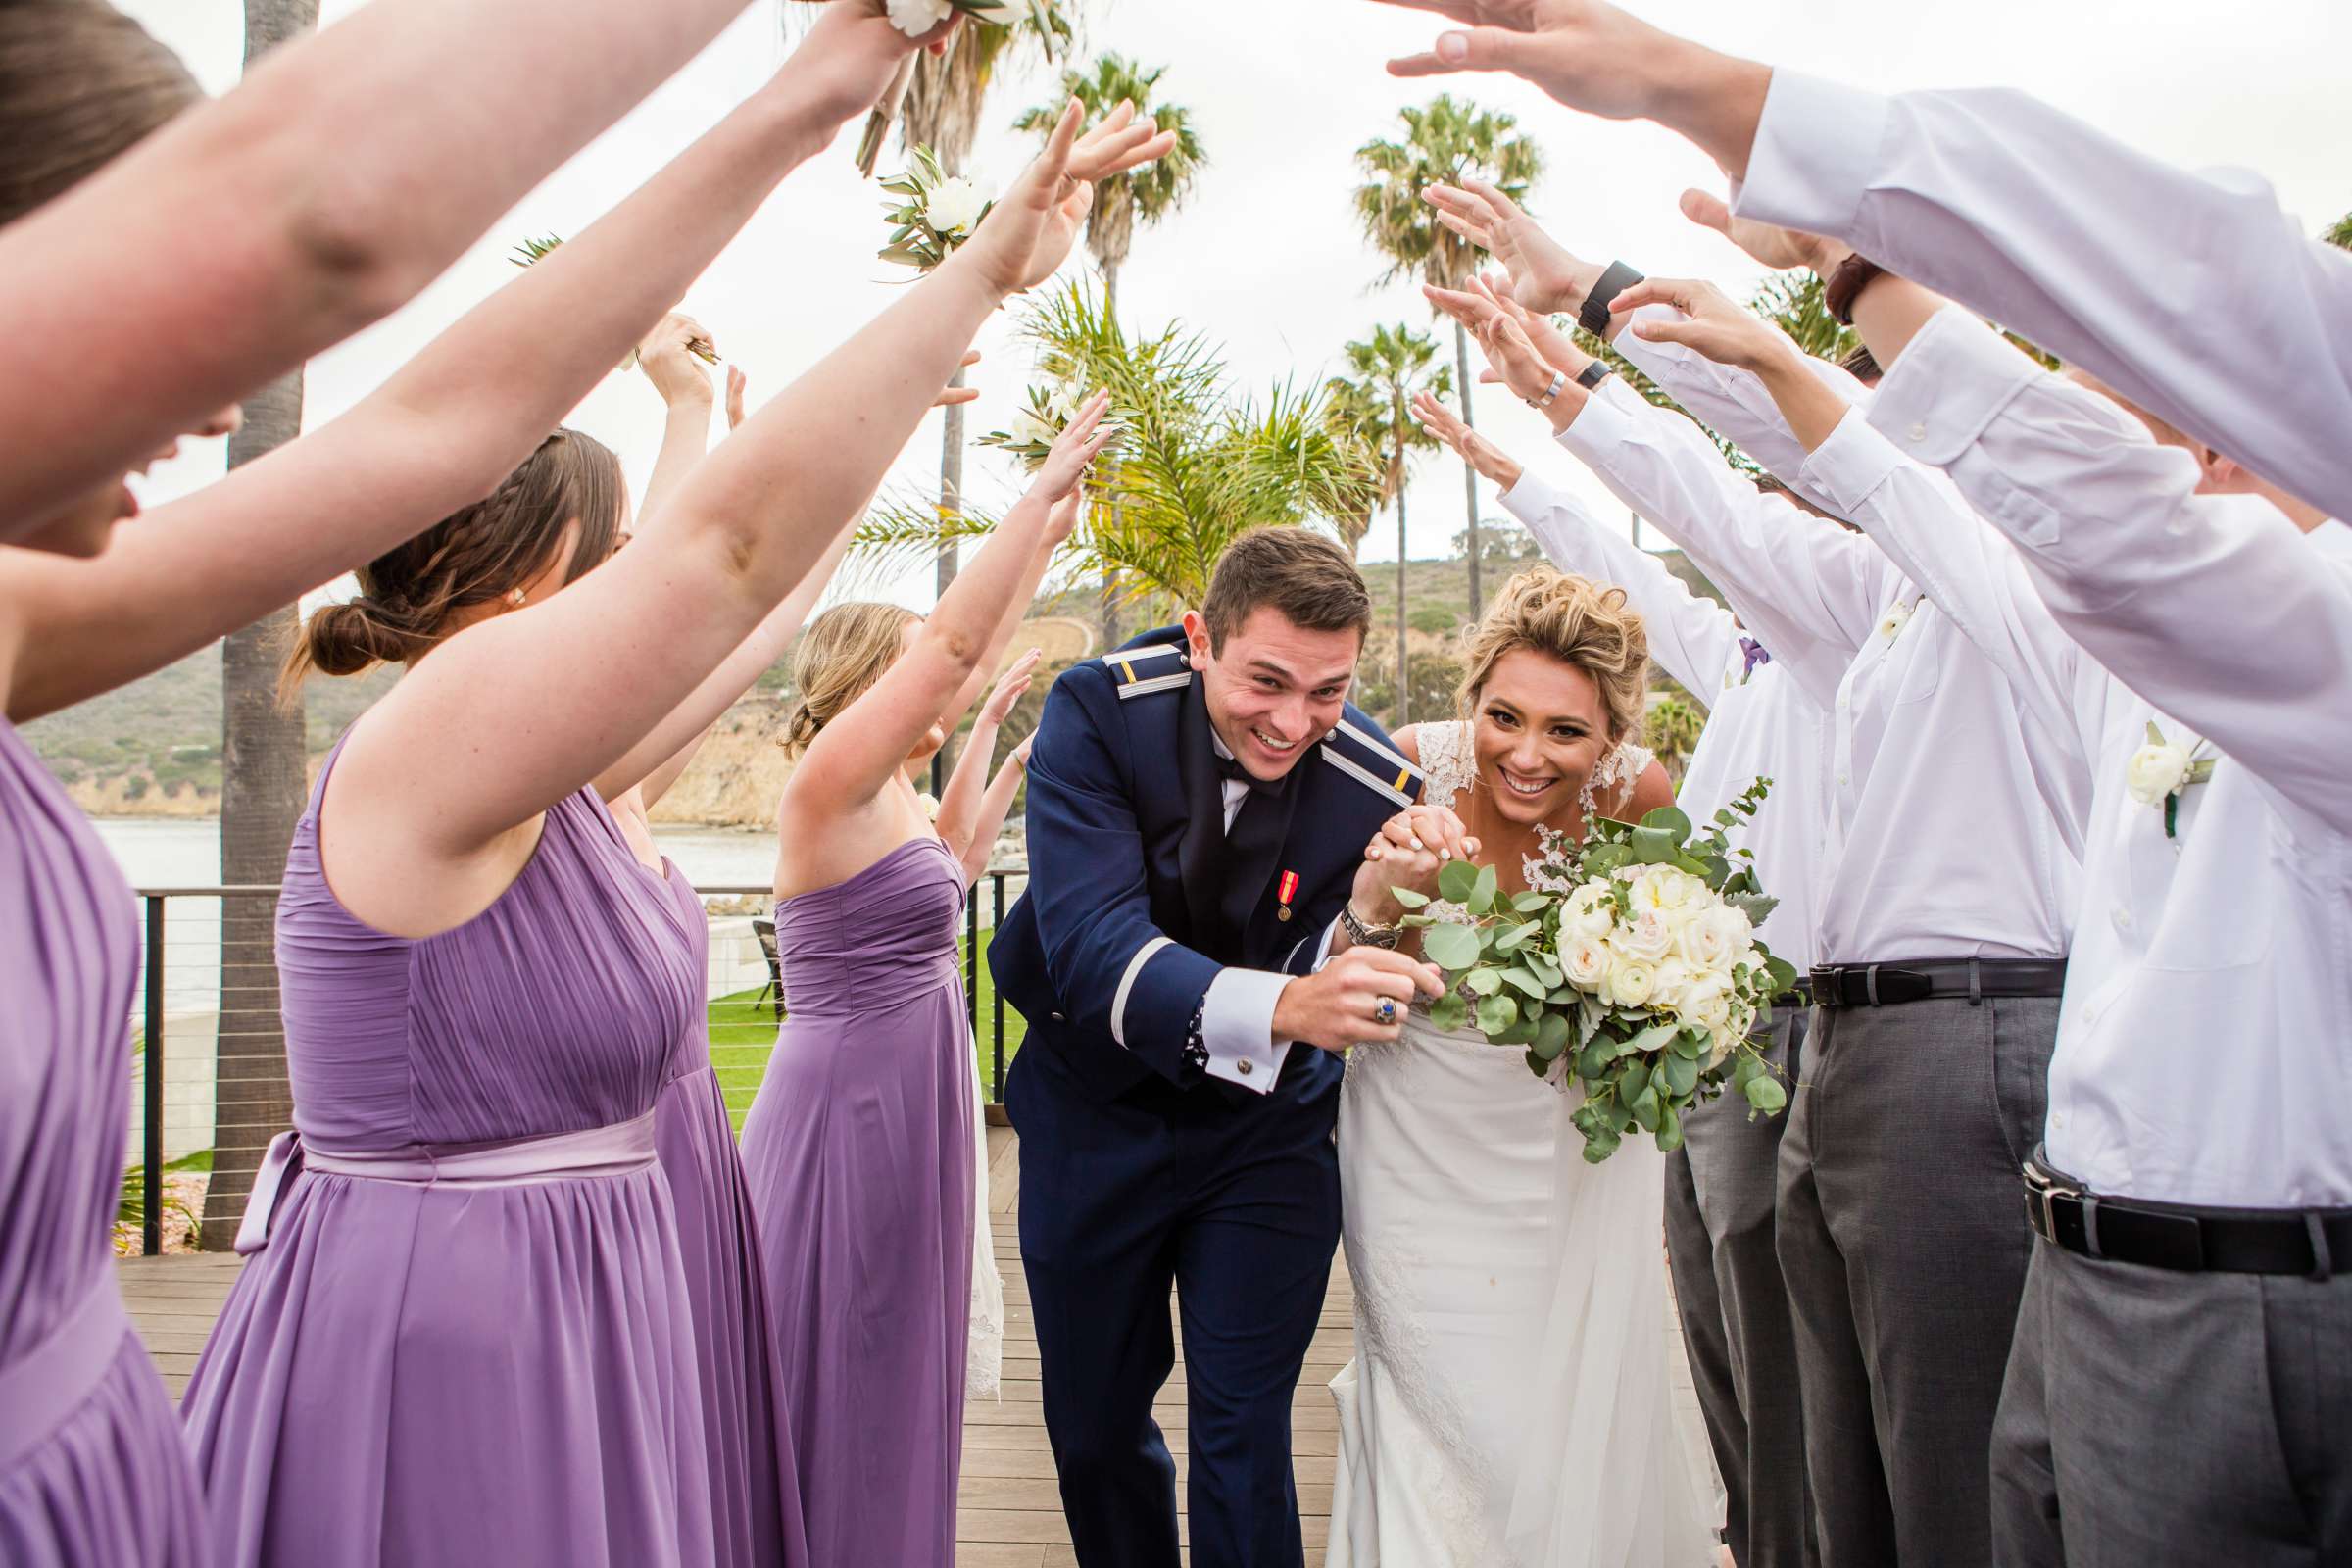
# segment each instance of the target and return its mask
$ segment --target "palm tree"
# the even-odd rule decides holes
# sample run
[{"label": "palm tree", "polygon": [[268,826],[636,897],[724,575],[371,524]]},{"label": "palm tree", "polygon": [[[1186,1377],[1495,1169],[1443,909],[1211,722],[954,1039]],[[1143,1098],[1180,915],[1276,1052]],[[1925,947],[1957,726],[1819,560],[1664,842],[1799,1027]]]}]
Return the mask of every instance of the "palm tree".
[{"label": "palm tree", "polygon": [[2348,213],[2333,223],[2322,236],[2325,242],[2341,248],[2352,249],[2352,213]]},{"label": "palm tree", "polygon": [[[1152,337],[1131,341],[1092,287],[1075,282],[1031,306],[1022,324],[1050,383],[1106,388],[1123,434],[1119,445],[1121,505],[1113,510],[1098,494],[1065,558],[1072,569],[1096,577],[1116,573],[1127,601],[1157,594],[1180,604],[1199,605],[1218,556],[1234,538],[1253,527],[1326,521],[1360,514],[1380,483],[1371,459],[1353,438],[1334,424],[1323,389],[1304,392],[1277,383],[1261,399],[1235,393],[1214,345],[1175,323]],[[858,537],[862,551],[885,554],[935,549],[941,541],[985,535],[995,524],[988,516],[894,503],[875,508]]]},{"label": "palm tree", "polygon": [[1377,509],[1393,502],[1396,508],[1398,550],[1396,585],[1397,697],[1393,725],[1408,723],[1406,482],[1410,453],[1440,444],[1407,411],[1411,398],[1424,391],[1441,397],[1450,389],[1450,369],[1437,361],[1437,343],[1428,336],[1400,323],[1377,326],[1369,339],[1350,342],[1344,349],[1353,378],[1335,378],[1328,386],[1336,417],[1342,418],[1381,465],[1379,487],[1358,519],[1342,519],[1343,539],[1355,550]]},{"label": "palm tree", "polygon": [[[274,899],[222,899],[220,969],[220,1007],[216,1037],[215,1152],[200,1243],[209,1251],[231,1248],[259,1161],[272,1136],[291,1121],[291,1102],[273,955]],[[277,886],[307,795],[306,721],[300,702],[283,709],[274,700],[279,655],[300,621],[297,606],[289,605],[230,636],[223,642],[221,875],[224,885]],[[227,465],[233,469],[294,439],[300,433],[305,376],[299,368],[244,400],[242,427],[230,440]],[[245,67],[287,39],[316,29],[318,0],[245,0]]]},{"label": "palm tree", "polygon": [[[1105,53],[1097,58],[1089,71],[1065,71],[1057,100],[1026,110],[1015,122],[1015,129],[1049,136],[1069,97],[1083,103],[1089,122],[1097,122],[1123,101],[1133,103],[1138,114],[1178,136],[1175,148],[1152,164],[1098,181],[1085,241],[1103,278],[1103,313],[1116,320],[1118,276],[1131,252],[1137,226],[1153,224],[1172,214],[1191,195],[1206,159],[1186,108],[1152,101],[1164,68],[1146,69],[1119,55]],[[1105,649],[1119,645],[1121,596],[1116,578],[1106,578],[1101,585],[1102,633]],[[1107,473],[1113,509],[1119,507],[1116,465]]]},{"label": "palm tree", "polygon": [[[1470,242],[1440,223],[1420,193],[1431,184],[1478,179],[1520,201],[1543,171],[1542,151],[1530,138],[1515,133],[1516,118],[1504,113],[1486,111],[1443,93],[1425,107],[1400,111],[1406,130],[1402,140],[1373,139],[1357,149],[1356,162],[1368,180],[1355,191],[1355,206],[1365,234],[1391,263],[1383,280],[1417,274],[1436,287],[1459,288],[1476,273],[1481,253]],[[1464,477],[1469,548],[1469,611],[1474,620],[1481,611],[1476,472],[1465,461]],[[1455,322],[1456,370],[1463,419],[1472,423],[1471,384],[1466,328]]]}]

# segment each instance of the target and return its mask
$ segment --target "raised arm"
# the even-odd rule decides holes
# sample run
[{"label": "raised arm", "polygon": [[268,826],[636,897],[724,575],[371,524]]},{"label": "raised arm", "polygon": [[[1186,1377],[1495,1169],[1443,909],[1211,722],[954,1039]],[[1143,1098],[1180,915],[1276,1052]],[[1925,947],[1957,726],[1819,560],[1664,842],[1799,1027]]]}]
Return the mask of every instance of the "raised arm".
[{"label": "raised arm", "polygon": [[[13,351],[28,364],[77,367],[74,376],[11,377],[0,389],[0,421],[17,456],[0,467],[0,541],[37,525],[59,506],[127,470],[178,431],[383,316],[420,291],[501,214],[713,38],[743,5],[735,0],[379,0],[307,40],[276,51],[231,93],[191,113],[84,185],[12,225],[0,240],[0,287]],[[840,0],[881,24],[882,0]]]},{"label": "raised arm", "polygon": [[[975,721],[941,799],[936,824],[940,836],[952,851],[967,859],[984,836],[991,842],[1004,817],[1001,806],[994,822],[984,824],[986,803],[993,793],[992,771],[998,735],[1014,703],[1028,690],[1043,651],[1032,647],[1010,664],[997,680]],[[985,869],[986,850],[981,849],[981,862]]]},{"label": "raised arm", "polygon": [[384,551],[491,491],[649,331],[787,172],[870,101],[909,44],[887,21],[838,0],[775,78],[612,213],[478,305],[343,416],[143,520],[96,562],[26,564],[9,576],[10,602],[26,606],[24,647],[8,707],[20,718],[53,710],[160,668]]},{"label": "raised arm", "polygon": [[1116,433],[1102,426],[1109,394],[1100,392],[1090,398],[1061,434],[1029,491],[1009,510],[970,564],[964,565],[902,654],[863,695],[824,726],[795,768],[786,790],[786,812],[796,831],[821,832],[825,824],[864,808],[894,777],[991,647],[1007,598],[1026,580],[1037,554],[1066,537],[1075,520],[1086,467]]},{"label": "raised arm", "polygon": [[1413,404],[1414,415],[1445,443],[1478,466],[1481,473],[1502,487],[1501,503],[1530,532],[1550,562],[1563,569],[1623,588],[1644,623],[1652,657],[1703,706],[1710,705],[1740,650],[1737,618],[1725,608],[1693,594],[1654,555],[1636,546],[1626,534],[1594,517],[1581,503],[1492,447],[1432,396],[1420,393]]},{"label": "raised arm", "polygon": [[960,855],[968,884],[975,884],[987,871],[999,837],[1023,779],[1034,737],[1022,740],[998,768],[979,803],[970,840]]}]

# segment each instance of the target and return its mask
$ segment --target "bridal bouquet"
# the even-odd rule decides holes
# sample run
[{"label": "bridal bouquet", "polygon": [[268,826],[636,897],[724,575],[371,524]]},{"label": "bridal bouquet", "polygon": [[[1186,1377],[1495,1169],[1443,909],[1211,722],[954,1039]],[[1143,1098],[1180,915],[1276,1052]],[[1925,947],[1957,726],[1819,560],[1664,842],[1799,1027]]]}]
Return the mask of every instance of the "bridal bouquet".
[{"label": "bridal bouquet", "polygon": [[887,218],[895,226],[887,245],[878,254],[882,260],[914,268],[926,274],[968,239],[993,206],[993,199],[970,177],[946,173],[935,154],[928,147],[914,148],[914,168],[880,184],[899,199],[885,205]]},{"label": "bridal bouquet", "polygon": [[1585,1139],[1585,1159],[1600,1163],[1637,1126],[1666,1152],[1681,1145],[1683,1115],[1728,1089],[1742,1095],[1755,1113],[1775,1114],[1788,1099],[1749,1032],[1770,1017],[1770,999],[1793,985],[1796,971],[1754,940],[1753,928],[1776,905],[1756,885],[1748,851],[1729,851],[1724,831],[1752,816],[1770,785],[1759,778],[1698,834],[1684,811],[1662,807],[1635,824],[1594,817],[1581,845],[1549,832],[1527,863],[1528,892],[1503,895],[1494,868],[1453,861],[1440,875],[1439,897],[1466,910],[1467,924],[1433,913],[1429,897],[1401,887],[1393,893],[1410,910],[1403,923],[1423,929],[1423,956],[1443,969],[1448,989],[1431,1007],[1432,1023],[1448,1030],[1471,1025],[1495,1045],[1521,1046],[1535,1075],[1584,1096],[1571,1119]]}]

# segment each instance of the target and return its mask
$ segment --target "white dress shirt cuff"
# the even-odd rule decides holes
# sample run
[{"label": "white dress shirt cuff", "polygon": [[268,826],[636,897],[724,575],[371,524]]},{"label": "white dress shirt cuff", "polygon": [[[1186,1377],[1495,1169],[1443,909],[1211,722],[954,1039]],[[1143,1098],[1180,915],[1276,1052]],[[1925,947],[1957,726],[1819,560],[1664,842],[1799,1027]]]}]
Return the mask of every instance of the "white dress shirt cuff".
[{"label": "white dress shirt cuff", "polygon": [[1229,967],[1221,971],[1210,985],[1204,999],[1201,1023],[1202,1043],[1208,1053],[1206,1073],[1262,1095],[1272,1089],[1292,1044],[1272,1039],[1272,1022],[1279,996],[1294,976],[1277,972]]},{"label": "white dress shirt cuff", "polygon": [[1519,482],[1497,497],[1505,509],[1516,520],[1531,528],[1546,517],[1556,505],[1557,490],[1532,467],[1523,467]]},{"label": "white dress shirt cuff", "polygon": [[1825,236],[1849,238],[1862,200],[1878,169],[1891,105],[1885,96],[1776,67],[1759,121],[1744,181],[1733,186],[1733,213]]},{"label": "white dress shirt cuff", "polygon": [[1605,468],[1616,454],[1615,450],[1637,434],[1636,420],[1604,395],[1589,397],[1570,424],[1557,435],[1558,444],[1590,466]]},{"label": "white dress shirt cuff", "polygon": [[1851,518],[1858,514],[1871,494],[1906,460],[1903,454],[1874,427],[1863,410],[1849,409],[1828,438],[1805,459],[1796,481],[1821,495],[1838,516]]},{"label": "white dress shirt cuff", "polygon": [[1940,310],[1915,336],[1883,380],[1868,417],[1906,456],[1935,466],[1947,466],[1967,451],[2016,396],[2044,373],[2043,368],[1963,308],[1955,305]]}]

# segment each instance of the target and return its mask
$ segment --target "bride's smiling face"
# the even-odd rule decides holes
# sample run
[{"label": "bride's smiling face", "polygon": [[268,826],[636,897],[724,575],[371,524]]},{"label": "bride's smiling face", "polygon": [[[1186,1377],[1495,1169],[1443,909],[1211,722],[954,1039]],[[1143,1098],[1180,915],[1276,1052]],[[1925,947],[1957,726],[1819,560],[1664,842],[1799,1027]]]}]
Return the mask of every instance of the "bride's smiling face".
[{"label": "bride's smiling face", "polygon": [[1472,712],[1473,748],[1481,787],[1504,821],[1528,826],[1554,818],[1575,801],[1610,747],[1606,712],[1598,686],[1584,670],[1533,649],[1521,648],[1499,657],[1476,696]]}]

